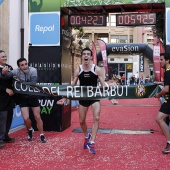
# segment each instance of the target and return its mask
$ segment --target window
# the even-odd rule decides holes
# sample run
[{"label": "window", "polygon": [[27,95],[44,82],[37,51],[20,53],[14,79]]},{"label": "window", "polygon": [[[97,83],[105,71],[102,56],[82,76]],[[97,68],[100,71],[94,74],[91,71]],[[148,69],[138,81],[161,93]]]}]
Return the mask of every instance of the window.
[{"label": "window", "polygon": [[111,15],[111,26],[116,26],[116,15]]},{"label": "window", "polygon": [[127,39],[128,41],[128,36],[124,35],[126,36],[119,36],[120,42],[121,43],[127,43],[128,42]]},{"label": "window", "polygon": [[99,36],[99,39],[103,40],[105,43],[108,43],[108,37],[103,36]]},{"label": "window", "polygon": [[131,64],[126,64],[126,67],[127,71],[132,71],[132,69],[133,65]]},{"label": "window", "polygon": [[129,43],[133,43],[133,35],[130,35],[129,42]]},{"label": "window", "polygon": [[153,37],[153,34],[147,34],[147,36],[149,36]]},{"label": "window", "polygon": [[126,35],[112,35],[111,38],[111,43],[127,43],[128,42],[127,39],[128,41],[128,36]]},{"label": "window", "polygon": [[89,42],[89,36],[84,36],[84,38],[83,36],[81,40],[84,45],[85,43],[85,46],[88,46]]},{"label": "window", "polygon": [[109,21],[109,17],[107,15],[107,21],[106,19],[107,25],[108,26],[110,26]]},{"label": "window", "polygon": [[147,39],[147,43],[153,43],[153,39]]},{"label": "window", "polygon": [[81,40],[82,40],[83,43],[87,43],[85,42],[89,41],[89,36],[83,36]]},{"label": "window", "polygon": [[152,27],[144,27],[148,30],[152,30]]},{"label": "window", "polygon": [[125,64],[120,64],[119,67],[119,71],[125,71]]},{"label": "window", "polygon": [[111,43],[119,43],[119,36],[111,36]]},{"label": "window", "polygon": [[116,74],[117,76],[118,72],[118,64],[111,64],[111,72],[112,74]]}]

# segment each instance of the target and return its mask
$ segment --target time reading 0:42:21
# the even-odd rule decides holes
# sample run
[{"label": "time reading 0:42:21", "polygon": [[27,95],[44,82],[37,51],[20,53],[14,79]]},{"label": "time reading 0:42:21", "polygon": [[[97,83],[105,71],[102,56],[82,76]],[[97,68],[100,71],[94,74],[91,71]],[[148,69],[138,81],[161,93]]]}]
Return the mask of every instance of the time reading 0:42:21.
[{"label": "time reading 0:42:21", "polygon": [[68,25],[74,27],[79,26],[77,27],[82,26],[106,26],[106,15],[100,14],[88,14],[76,15],[72,14],[74,15],[69,15],[68,18]]}]

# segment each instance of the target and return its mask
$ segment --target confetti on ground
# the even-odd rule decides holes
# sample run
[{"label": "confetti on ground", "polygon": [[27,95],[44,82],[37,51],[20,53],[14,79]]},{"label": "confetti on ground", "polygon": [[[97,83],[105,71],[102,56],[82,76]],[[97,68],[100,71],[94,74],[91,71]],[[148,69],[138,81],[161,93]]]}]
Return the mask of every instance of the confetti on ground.
[{"label": "confetti on ground", "polygon": [[[153,99],[125,100],[126,99],[120,100],[118,105],[112,105],[110,101],[106,100],[101,101],[102,105],[101,109],[100,124],[100,129],[116,129],[121,130],[124,132],[132,131],[151,130],[151,129],[155,132],[148,134],[104,133],[98,133],[95,146],[96,151],[96,155],[91,154],[86,150],[83,149],[83,133],[76,133],[72,132],[75,128],[80,128],[78,114],[76,109],[72,109],[72,114],[71,127],[61,132],[45,132],[47,139],[47,143],[42,143],[41,144],[38,131],[34,132],[32,141],[27,141],[27,135],[25,127],[16,132],[13,132],[9,135],[16,138],[15,143],[8,143],[4,149],[0,149],[0,170],[71,170],[78,170],[82,169],[89,170],[97,170],[95,169],[105,170],[170,170],[170,154],[163,155],[160,151],[165,147],[166,143],[165,138],[162,134],[155,120],[160,104],[157,99],[151,98]],[[87,117],[87,123],[89,129],[92,125],[92,116],[90,108]],[[134,105],[138,105],[138,107],[133,107]]]}]

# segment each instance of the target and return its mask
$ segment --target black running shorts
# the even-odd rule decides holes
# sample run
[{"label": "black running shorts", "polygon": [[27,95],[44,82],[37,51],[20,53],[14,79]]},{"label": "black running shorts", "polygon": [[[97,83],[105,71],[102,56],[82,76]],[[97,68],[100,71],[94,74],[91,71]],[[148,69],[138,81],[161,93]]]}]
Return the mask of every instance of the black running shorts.
[{"label": "black running shorts", "polygon": [[99,102],[101,100],[79,100],[79,104],[85,107],[89,107],[91,105],[96,102]]},{"label": "black running shorts", "polygon": [[165,114],[166,114],[170,115],[170,103],[169,102],[165,103],[165,101],[161,106],[159,111]]},{"label": "black running shorts", "polygon": [[36,96],[28,96],[30,97],[26,96],[28,97],[22,98],[22,97],[18,99],[18,105],[21,107],[36,107],[40,106],[39,102]]}]

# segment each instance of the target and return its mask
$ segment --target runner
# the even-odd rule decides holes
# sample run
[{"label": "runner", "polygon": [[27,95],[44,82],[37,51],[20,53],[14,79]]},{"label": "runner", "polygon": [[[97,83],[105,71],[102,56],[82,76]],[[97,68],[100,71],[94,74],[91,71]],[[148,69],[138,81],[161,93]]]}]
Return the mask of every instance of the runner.
[{"label": "runner", "polygon": [[[78,109],[79,113],[79,117],[80,125],[85,137],[84,148],[85,149],[87,149],[88,148],[91,153],[94,154],[96,153],[94,148],[95,140],[99,126],[100,111],[101,107],[100,102],[99,100],[79,100],[79,107]],[[88,48],[84,48],[81,53],[82,59],[83,64],[78,67],[75,71],[75,77],[74,75],[73,85],[76,85],[79,79],[80,83],[80,86],[97,86],[98,80],[99,79],[101,85],[104,86],[106,86],[102,77],[102,73],[101,69],[97,66],[93,64],[91,64],[92,56],[92,51]],[[93,119],[92,134],[88,133],[87,129],[86,118],[87,113],[90,106],[91,106],[93,114]],[[66,98],[63,98],[56,102],[61,105],[66,101]]]},{"label": "runner", "polygon": [[162,68],[165,68],[164,79],[164,86],[160,93],[158,93],[154,96],[157,98],[159,98],[163,96],[164,94],[165,98],[164,102],[161,106],[156,118],[156,120],[162,131],[167,141],[167,144],[165,148],[161,151],[166,154],[169,153],[170,153],[170,134],[168,126],[165,121],[165,120],[168,116],[170,119],[170,88],[169,90],[170,84],[170,54],[168,54],[164,53],[160,55],[160,61]]}]

